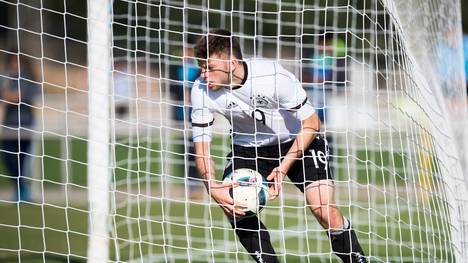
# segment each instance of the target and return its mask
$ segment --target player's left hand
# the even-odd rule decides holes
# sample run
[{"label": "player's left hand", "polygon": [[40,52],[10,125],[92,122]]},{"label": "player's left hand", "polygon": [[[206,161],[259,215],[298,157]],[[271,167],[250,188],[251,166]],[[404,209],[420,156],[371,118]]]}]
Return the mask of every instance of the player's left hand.
[{"label": "player's left hand", "polygon": [[283,180],[286,173],[281,170],[280,167],[275,167],[267,178],[268,181],[273,181],[269,188],[269,192],[270,200],[274,200],[279,194],[281,189],[281,185]]}]

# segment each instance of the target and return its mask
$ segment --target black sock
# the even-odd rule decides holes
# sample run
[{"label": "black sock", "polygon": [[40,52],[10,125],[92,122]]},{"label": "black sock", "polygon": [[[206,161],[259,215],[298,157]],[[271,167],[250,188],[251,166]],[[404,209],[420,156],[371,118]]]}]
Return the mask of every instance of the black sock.
[{"label": "black sock", "polygon": [[266,228],[262,222],[255,216],[254,217],[242,219],[235,222],[231,222],[232,227],[234,228],[237,235],[241,243],[251,256],[255,260],[260,263],[275,263],[279,262],[275,255],[275,252],[271,244],[270,236]]},{"label": "black sock", "polygon": [[332,245],[332,248],[336,255],[345,263],[356,263],[367,262],[364,257],[364,253],[360,245],[354,230],[351,229],[349,222],[345,218],[345,225],[344,229],[335,231],[330,231],[330,237]]}]

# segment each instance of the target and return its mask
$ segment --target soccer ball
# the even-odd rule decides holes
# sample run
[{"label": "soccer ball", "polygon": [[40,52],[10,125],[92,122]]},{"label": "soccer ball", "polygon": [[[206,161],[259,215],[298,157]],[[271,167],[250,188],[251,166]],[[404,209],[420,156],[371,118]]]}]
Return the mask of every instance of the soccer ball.
[{"label": "soccer ball", "polygon": [[234,201],[234,205],[241,203],[246,204],[246,207],[239,208],[247,214],[243,217],[249,217],[253,216],[257,214],[266,206],[269,195],[267,184],[267,181],[263,178],[261,174],[254,170],[245,168],[234,170],[234,172],[226,176],[223,182],[232,183],[238,183],[238,186],[229,188],[229,192]]}]

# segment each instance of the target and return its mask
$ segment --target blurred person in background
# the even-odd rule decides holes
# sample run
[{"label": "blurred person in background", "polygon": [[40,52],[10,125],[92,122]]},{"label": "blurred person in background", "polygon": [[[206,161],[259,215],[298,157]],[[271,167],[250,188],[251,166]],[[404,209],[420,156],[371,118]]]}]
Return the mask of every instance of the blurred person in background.
[{"label": "blurred person in background", "polygon": [[316,108],[317,113],[322,123],[326,125],[326,112],[327,104],[326,100],[327,90],[332,90],[338,88],[344,87],[346,83],[346,44],[342,38],[334,34],[325,32],[321,32],[318,37],[318,43],[313,50],[306,52],[305,51],[307,60],[304,67],[302,79],[309,96],[313,100],[312,103]]},{"label": "blurred person in background", "polygon": [[458,63],[459,59],[458,49],[459,47],[458,39],[458,34],[456,30],[456,25],[449,25],[444,33],[443,37],[437,37],[432,50],[434,54],[432,61],[435,65],[436,75],[441,87],[443,96],[447,99],[451,100],[450,107],[457,107],[453,104],[458,100],[458,87],[463,84],[458,82],[460,79],[458,75],[462,66]]},{"label": "blurred person in background", "polygon": [[[302,77],[303,85],[316,111],[321,122],[325,126],[325,135],[329,144],[333,144],[333,137],[326,132],[326,128],[329,120],[327,109],[330,105],[331,92],[339,92],[345,89],[347,77],[346,52],[346,44],[342,37],[338,34],[322,31],[317,38],[317,44],[314,49],[305,51],[306,58],[302,72]],[[330,153],[329,162],[333,162],[333,147],[330,147]],[[330,167],[333,171],[333,166]]]},{"label": "blurred person in background", "polygon": [[[170,76],[171,85],[170,83],[171,98],[175,101],[175,105],[173,107],[173,119],[176,121],[181,122],[181,130],[186,127],[185,123],[190,123],[191,107],[190,94],[190,90],[194,82],[200,74],[200,70],[197,61],[194,57],[194,44],[198,38],[188,34],[186,43],[183,49],[180,50],[177,56],[182,58],[182,63],[171,65]],[[184,172],[187,181],[190,197],[199,198],[203,192],[201,186],[201,180],[195,167],[194,148],[191,134],[187,134],[186,139],[182,138],[183,144],[184,164],[181,168]],[[185,172],[187,166],[187,172]]]},{"label": "blurred person in background", "polygon": [[130,104],[133,97],[133,91],[135,87],[135,77],[130,68],[130,65],[124,62],[116,62],[115,65],[113,77],[114,77],[113,82],[114,94],[115,116],[118,119],[122,119],[128,117],[130,110]]},{"label": "blurred person in background", "polygon": [[183,121],[190,117],[190,108],[188,107],[190,104],[190,89],[194,82],[198,77],[200,73],[200,70],[196,61],[193,56],[194,56],[193,43],[189,43],[185,45],[183,49],[176,55],[183,58],[182,63],[171,65],[170,80],[171,78],[171,93],[172,99],[179,103],[174,107],[173,116],[174,120]]},{"label": "blurred person in background", "polygon": [[16,54],[9,54],[7,57],[5,72],[2,74],[0,83],[1,93],[0,91],[1,100],[4,105],[4,113],[2,127],[2,133],[0,145],[7,174],[12,179],[14,190],[13,201],[31,201],[31,195],[26,178],[28,175],[25,168],[26,158],[30,153],[32,141],[32,130],[35,122],[33,104],[35,97],[40,93],[40,88],[33,73],[30,62],[25,56]]}]

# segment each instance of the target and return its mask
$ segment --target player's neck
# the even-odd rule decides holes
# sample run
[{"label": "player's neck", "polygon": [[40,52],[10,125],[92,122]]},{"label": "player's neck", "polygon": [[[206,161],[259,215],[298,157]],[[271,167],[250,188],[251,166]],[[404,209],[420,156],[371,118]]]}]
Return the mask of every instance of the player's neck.
[{"label": "player's neck", "polygon": [[244,61],[240,61],[238,66],[236,68],[232,73],[232,88],[234,89],[242,87],[246,80],[248,75],[246,63]]}]

